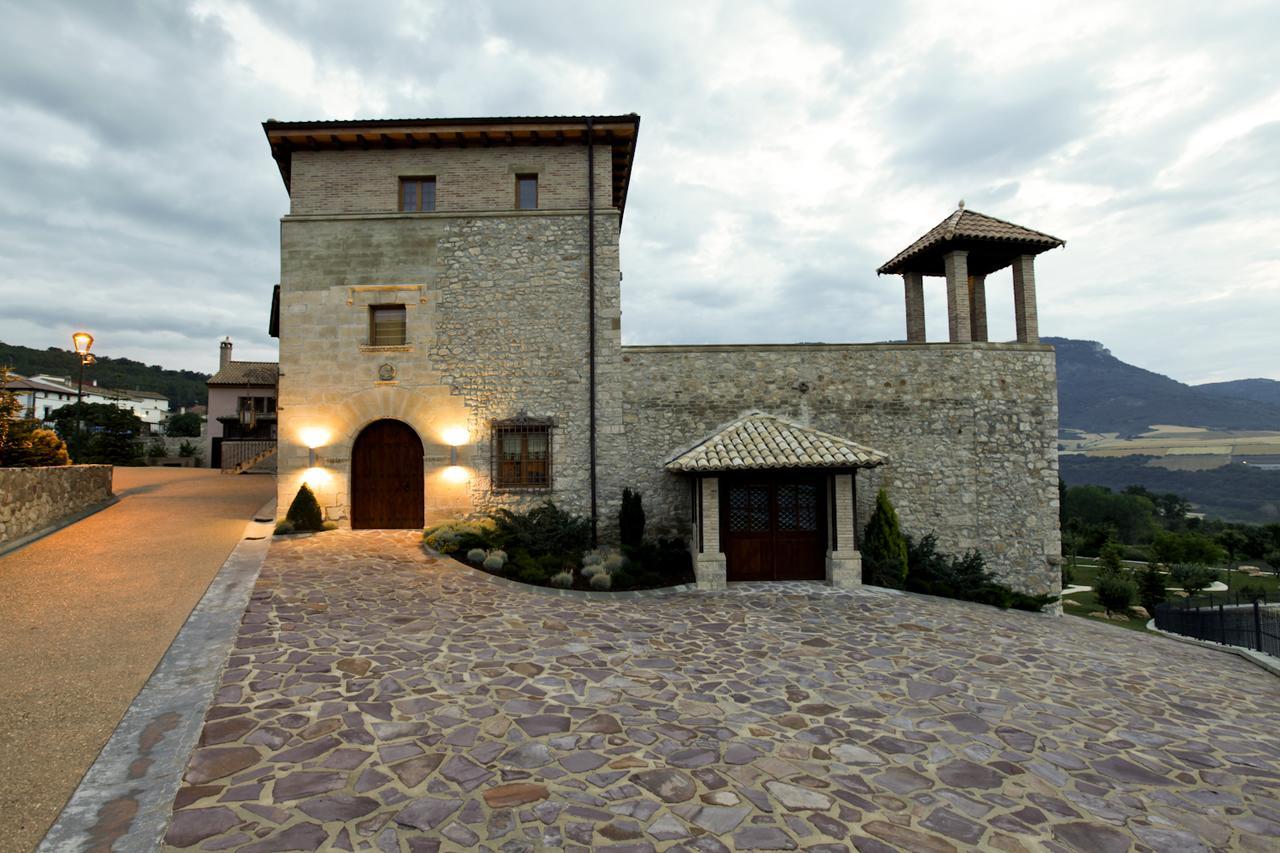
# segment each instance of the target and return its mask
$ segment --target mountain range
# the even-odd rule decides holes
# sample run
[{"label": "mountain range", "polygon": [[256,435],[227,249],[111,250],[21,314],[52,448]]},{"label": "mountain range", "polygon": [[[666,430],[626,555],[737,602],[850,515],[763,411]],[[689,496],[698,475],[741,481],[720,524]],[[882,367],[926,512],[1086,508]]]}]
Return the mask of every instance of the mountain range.
[{"label": "mountain range", "polygon": [[1060,428],[1099,433],[1142,434],[1154,424],[1172,424],[1222,430],[1280,430],[1280,381],[1268,379],[1249,379],[1190,385],[1119,360],[1099,342],[1051,337],[1041,340],[1054,345],[1057,355]]}]

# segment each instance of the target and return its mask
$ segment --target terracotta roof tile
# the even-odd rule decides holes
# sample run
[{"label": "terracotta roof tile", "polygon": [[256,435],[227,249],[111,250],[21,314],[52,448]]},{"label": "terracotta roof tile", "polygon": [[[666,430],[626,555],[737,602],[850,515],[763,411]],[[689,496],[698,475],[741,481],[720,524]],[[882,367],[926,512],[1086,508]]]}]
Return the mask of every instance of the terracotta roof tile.
[{"label": "terracotta roof tile", "polygon": [[227,366],[221,369],[208,380],[207,385],[248,386],[276,386],[278,377],[278,363],[270,362],[230,361]]},{"label": "terracotta roof tile", "polygon": [[666,463],[665,469],[675,472],[717,471],[745,469],[812,468],[825,467],[874,467],[886,462],[888,455],[844,438],[761,412],[750,412],[725,426],[693,447],[675,456]]},{"label": "terracotta roof tile", "polygon": [[1065,241],[1047,234],[961,207],[879,268],[877,272],[882,274],[901,272],[905,261],[930,249],[952,241],[983,240],[1029,244],[1047,249],[1065,245]]}]

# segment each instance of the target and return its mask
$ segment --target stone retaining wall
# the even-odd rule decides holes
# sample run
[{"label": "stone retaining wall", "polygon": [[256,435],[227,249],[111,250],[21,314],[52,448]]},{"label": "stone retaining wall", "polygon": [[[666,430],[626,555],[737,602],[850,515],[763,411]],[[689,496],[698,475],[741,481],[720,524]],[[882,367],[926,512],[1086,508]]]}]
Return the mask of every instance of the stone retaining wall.
[{"label": "stone retaining wall", "polygon": [[857,521],[859,537],[871,513],[877,488],[886,486],[906,532],[915,537],[935,533],[940,550],[958,555],[970,547],[981,550],[993,572],[1015,588],[1034,593],[1057,592],[1060,588],[1056,434],[1057,414],[1054,352],[1048,344],[976,343],[968,344],[889,344],[623,347],[624,433],[624,465],[608,472],[610,494],[626,486],[641,490],[652,526],[670,526],[687,534],[691,492],[686,478],[663,471],[663,463],[751,408],[790,418],[890,454],[886,466],[857,473]]},{"label": "stone retaining wall", "polygon": [[0,546],[44,528],[64,518],[103,502],[112,497],[112,465],[73,465],[71,466],[31,468],[0,468]]}]

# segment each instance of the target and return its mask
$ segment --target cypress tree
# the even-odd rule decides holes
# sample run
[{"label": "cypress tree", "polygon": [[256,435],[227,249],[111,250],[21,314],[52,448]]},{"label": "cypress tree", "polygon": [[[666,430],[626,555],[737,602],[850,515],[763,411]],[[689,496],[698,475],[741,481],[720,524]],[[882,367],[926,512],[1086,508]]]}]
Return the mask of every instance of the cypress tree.
[{"label": "cypress tree", "polygon": [[624,488],[619,516],[619,530],[621,544],[625,546],[637,547],[642,544],[646,519],[641,496],[638,492],[634,492],[628,488]]},{"label": "cypress tree", "polygon": [[292,522],[296,531],[319,531],[323,529],[323,521],[321,509],[315,496],[309,487],[304,483],[290,506],[286,517],[288,521]]},{"label": "cypress tree", "polygon": [[898,516],[884,489],[877,493],[876,507],[868,523],[862,545],[862,554],[867,570],[867,582],[895,588],[902,588],[905,584],[908,567],[906,540],[901,531]]}]

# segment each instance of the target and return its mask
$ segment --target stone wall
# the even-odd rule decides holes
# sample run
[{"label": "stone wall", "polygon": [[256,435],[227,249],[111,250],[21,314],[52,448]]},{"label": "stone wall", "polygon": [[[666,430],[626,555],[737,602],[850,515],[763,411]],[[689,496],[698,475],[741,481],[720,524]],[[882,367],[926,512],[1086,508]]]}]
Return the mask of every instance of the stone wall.
[{"label": "stone wall", "polygon": [[62,519],[112,498],[112,465],[74,465],[70,466],[30,468],[0,468],[0,546],[42,529]]},{"label": "stone wall", "polygon": [[[576,512],[588,511],[587,218],[584,212],[511,211],[499,214],[285,218],[282,228],[281,324],[279,404],[279,507],[287,508],[305,478],[317,492],[328,518],[349,519],[350,451],[358,433],[375,419],[396,418],[414,427],[425,446],[426,522],[499,505],[529,504],[549,498]],[[490,477],[490,421],[523,413],[553,419],[553,489],[533,492],[493,492]],[[617,212],[610,209],[597,215],[597,314],[601,419],[620,417]],[[369,305],[403,304],[406,312],[406,345],[395,347],[368,347]],[[460,463],[472,473],[467,484],[453,484],[443,476],[450,456],[444,433],[463,426],[472,439],[460,450]],[[308,470],[308,442],[320,444],[317,470]],[[390,365],[395,378],[380,379],[381,366]]]},{"label": "stone wall", "polygon": [[749,409],[758,409],[805,423],[889,453],[889,464],[857,475],[858,528],[861,535],[881,484],[888,489],[907,533],[917,537],[934,532],[942,550],[957,554],[971,547],[981,550],[995,573],[1017,588],[1032,592],[1056,591],[1060,588],[1056,436],[1057,414],[1054,355],[1049,345],[979,343],[632,347],[622,348],[624,464],[609,472],[609,489],[640,488],[652,523],[688,533],[690,489],[685,478],[664,472],[662,463]]},{"label": "stone wall", "polygon": [[[515,175],[538,174],[538,208],[542,210],[579,209],[587,207],[586,148],[580,144],[565,146],[419,149],[405,150],[295,151],[292,155],[291,190],[291,215],[325,214],[384,213],[399,210],[399,177],[436,177],[436,211],[443,213],[514,210],[516,199]],[[601,209],[612,206],[611,146],[597,145],[595,149],[596,205]]]}]

